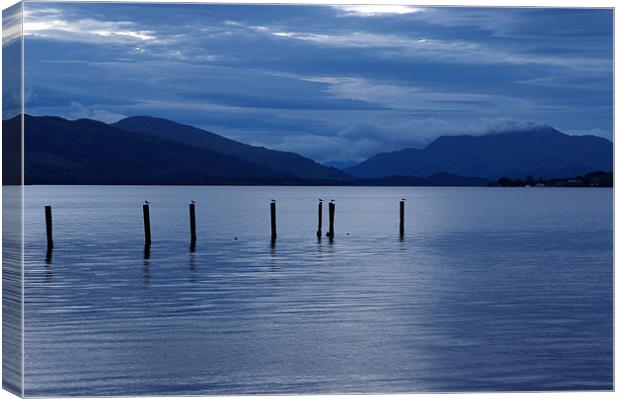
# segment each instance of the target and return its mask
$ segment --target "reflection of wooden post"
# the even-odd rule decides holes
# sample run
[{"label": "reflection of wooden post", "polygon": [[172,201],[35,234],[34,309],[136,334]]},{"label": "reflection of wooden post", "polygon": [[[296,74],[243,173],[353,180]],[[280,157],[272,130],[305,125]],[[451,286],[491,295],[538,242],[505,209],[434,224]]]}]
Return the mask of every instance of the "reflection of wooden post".
[{"label": "reflection of wooden post", "polygon": [[404,199],[400,201],[400,235],[403,236],[404,234],[404,219],[405,205],[405,201]]},{"label": "reflection of wooden post", "polygon": [[195,204],[190,202],[189,206],[190,226],[191,243],[193,246],[196,242],[196,231],[195,210]]},{"label": "reflection of wooden post", "polygon": [[49,265],[52,263],[53,249],[49,247],[48,247],[46,252],[45,263]]},{"label": "reflection of wooden post", "polygon": [[151,238],[150,219],[149,205],[144,203],[143,207],[144,228],[145,242],[145,246],[150,246],[151,244]]},{"label": "reflection of wooden post", "polygon": [[335,203],[331,202],[328,204],[329,216],[329,230],[327,234],[327,236],[331,239],[335,238],[334,237],[334,225],[335,207]]},{"label": "reflection of wooden post", "polygon": [[275,201],[272,201],[270,205],[271,226],[271,238],[272,240],[276,240],[277,236],[276,225],[276,205]]},{"label": "reflection of wooden post", "polygon": [[54,247],[53,241],[52,218],[52,207],[50,206],[45,206],[45,220],[46,226],[47,246],[48,250],[53,249]]},{"label": "reflection of wooden post", "polygon": [[320,199],[318,206],[318,222],[317,237],[320,238],[322,237],[322,214],[323,204],[321,200]]}]

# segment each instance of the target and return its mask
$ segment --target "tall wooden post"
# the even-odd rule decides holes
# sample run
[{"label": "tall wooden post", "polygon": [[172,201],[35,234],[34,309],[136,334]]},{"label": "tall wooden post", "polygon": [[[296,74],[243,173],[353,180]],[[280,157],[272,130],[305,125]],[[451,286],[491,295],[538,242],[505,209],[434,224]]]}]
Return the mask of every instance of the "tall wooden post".
[{"label": "tall wooden post", "polygon": [[276,240],[277,236],[276,225],[276,205],[275,201],[272,200],[270,207],[271,228],[271,239],[272,241]]},{"label": "tall wooden post", "polygon": [[327,236],[331,239],[335,238],[334,237],[334,225],[335,207],[335,203],[331,201],[328,205],[329,215],[329,230],[327,234]]},{"label": "tall wooden post", "polygon": [[404,222],[405,205],[405,201],[403,198],[400,202],[400,229],[399,227],[400,235],[403,236],[404,234]]},{"label": "tall wooden post", "polygon": [[145,242],[145,246],[150,246],[151,244],[151,237],[150,218],[149,205],[144,203],[143,208],[144,228]]},{"label": "tall wooden post", "polygon": [[50,250],[54,248],[53,239],[52,213],[52,207],[50,206],[45,206],[45,217],[46,229],[47,245],[47,249]]},{"label": "tall wooden post", "polygon": [[322,236],[322,216],[323,204],[322,200],[319,200],[318,209],[318,222],[317,237],[320,239]]},{"label": "tall wooden post", "polygon": [[195,209],[195,203],[191,202],[189,205],[190,227],[190,231],[191,243],[192,247],[196,242],[196,230]]}]

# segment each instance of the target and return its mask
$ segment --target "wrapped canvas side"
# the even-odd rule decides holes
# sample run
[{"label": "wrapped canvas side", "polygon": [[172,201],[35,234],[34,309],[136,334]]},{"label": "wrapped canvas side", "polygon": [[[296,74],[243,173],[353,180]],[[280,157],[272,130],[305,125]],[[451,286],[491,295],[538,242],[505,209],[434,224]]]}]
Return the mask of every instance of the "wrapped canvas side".
[{"label": "wrapped canvas side", "polygon": [[2,21],[3,81],[3,95],[2,162],[2,282],[3,286],[2,293],[2,356],[2,378],[3,388],[19,396],[23,396],[23,228],[23,76],[22,72],[23,36],[23,8],[21,2],[3,11]]}]

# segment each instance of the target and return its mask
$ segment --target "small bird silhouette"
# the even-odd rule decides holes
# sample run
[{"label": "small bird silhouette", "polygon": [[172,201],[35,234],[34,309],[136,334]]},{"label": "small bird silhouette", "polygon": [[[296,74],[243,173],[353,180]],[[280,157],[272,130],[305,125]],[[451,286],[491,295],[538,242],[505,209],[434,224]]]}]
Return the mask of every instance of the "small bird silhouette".
[{"label": "small bird silhouette", "polygon": [[319,198],[319,201],[322,202],[323,202],[323,199]]},{"label": "small bird silhouette", "polygon": [[197,203],[193,200],[191,200],[191,203],[193,204]]},{"label": "small bird silhouette", "polygon": [[276,202],[276,200],[272,199],[271,198],[271,202]]},{"label": "small bird silhouette", "polygon": [[331,199],[330,202],[334,202],[334,199]]},{"label": "small bird silhouette", "polygon": [[145,202],[144,200],[145,204],[149,204],[149,201],[145,200]]},{"label": "small bird silhouette", "polygon": [[401,201],[406,201],[406,199],[402,198]]}]

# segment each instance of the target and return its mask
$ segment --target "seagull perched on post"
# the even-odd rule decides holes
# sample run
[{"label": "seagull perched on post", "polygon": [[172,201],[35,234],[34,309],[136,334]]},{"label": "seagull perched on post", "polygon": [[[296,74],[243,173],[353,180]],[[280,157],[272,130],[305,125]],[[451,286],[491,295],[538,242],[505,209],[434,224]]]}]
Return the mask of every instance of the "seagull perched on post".
[{"label": "seagull perched on post", "polygon": [[149,204],[149,201],[145,200],[145,202],[144,200],[145,204]]},{"label": "seagull perched on post", "polygon": [[196,202],[194,200],[190,200],[192,204],[195,204]]},{"label": "seagull perched on post", "polygon": [[319,202],[323,202],[323,199],[319,198]]},{"label": "seagull perched on post", "polygon": [[275,203],[277,201],[273,199],[270,199],[272,200],[270,201]]},{"label": "seagull perched on post", "polygon": [[331,199],[330,202],[335,202],[335,200],[333,199]]},{"label": "seagull perched on post", "polygon": [[401,201],[406,201],[406,199],[402,198]]}]

